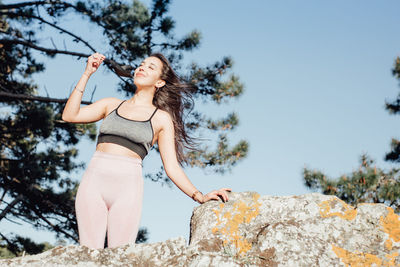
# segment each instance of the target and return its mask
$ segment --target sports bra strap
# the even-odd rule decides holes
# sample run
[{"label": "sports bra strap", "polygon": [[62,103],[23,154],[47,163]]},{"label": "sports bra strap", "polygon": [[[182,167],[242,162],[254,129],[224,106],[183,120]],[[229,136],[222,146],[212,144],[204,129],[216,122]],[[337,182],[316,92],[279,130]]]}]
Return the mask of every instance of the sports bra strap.
[{"label": "sports bra strap", "polygon": [[123,100],[118,106],[116,109],[118,109],[122,104],[123,103],[127,100]]},{"label": "sports bra strap", "polygon": [[[123,100],[113,111],[119,110],[117,109],[127,100]],[[111,112],[110,111],[110,113],[111,113]]]},{"label": "sports bra strap", "polygon": [[155,110],[149,119],[150,121],[154,115],[158,109],[158,108],[157,106]]},{"label": "sports bra strap", "polygon": [[[158,109],[158,108],[157,106],[155,110],[149,119],[147,120],[151,120],[152,118],[155,114]],[[118,106],[115,110],[116,110],[127,100],[123,100]]]}]

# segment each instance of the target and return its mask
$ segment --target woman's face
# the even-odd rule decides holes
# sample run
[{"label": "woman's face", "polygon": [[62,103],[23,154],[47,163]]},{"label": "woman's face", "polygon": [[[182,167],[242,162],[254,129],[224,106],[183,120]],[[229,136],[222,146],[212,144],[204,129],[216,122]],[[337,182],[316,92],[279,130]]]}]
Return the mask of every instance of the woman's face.
[{"label": "woman's face", "polygon": [[134,84],[139,87],[162,87],[165,83],[160,77],[162,73],[163,64],[161,60],[156,57],[148,57],[142,61],[140,65],[135,69],[134,74]]}]

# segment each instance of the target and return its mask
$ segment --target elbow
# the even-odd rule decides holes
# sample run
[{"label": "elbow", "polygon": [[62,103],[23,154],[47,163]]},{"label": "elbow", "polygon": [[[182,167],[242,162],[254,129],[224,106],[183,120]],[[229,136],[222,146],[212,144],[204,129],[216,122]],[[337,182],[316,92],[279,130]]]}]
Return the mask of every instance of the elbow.
[{"label": "elbow", "polygon": [[72,120],[71,116],[69,116],[63,112],[62,115],[62,120],[66,122],[73,122],[73,118]]},{"label": "elbow", "polygon": [[181,170],[180,166],[178,165],[180,164],[173,164],[175,165],[165,166],[165,171],[168,177],[171,177],[169,178],[176,176],[175,174]]},{"label": "elbow", "polygon": [[70,122],[69,118],[63,113],[62,116],[62,120],[66,122]]},{"label": "elbow", "polygon": [[68,111],[64,109],[62,115],[62,119],[63,121],[72,123],[76,122],[76,119],[74,119],[78,116],[76,115],[75,115],[69,111]]},{"label": "elbow", "polygon": [[62,116],[62,120],[66,122],[68,122],[68,121],[65,115],[64,114],[63,112]]}]

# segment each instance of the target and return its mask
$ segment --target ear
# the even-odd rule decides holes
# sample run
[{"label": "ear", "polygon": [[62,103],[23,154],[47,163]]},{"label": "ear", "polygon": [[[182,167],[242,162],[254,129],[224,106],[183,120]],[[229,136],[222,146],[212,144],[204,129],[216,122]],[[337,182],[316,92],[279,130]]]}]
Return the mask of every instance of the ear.
[{"label": "ear", "polygon": [[160,88],[164,86],[166,83],[164,80],[158,80],[155,85],[156,85],[156,87]]}]

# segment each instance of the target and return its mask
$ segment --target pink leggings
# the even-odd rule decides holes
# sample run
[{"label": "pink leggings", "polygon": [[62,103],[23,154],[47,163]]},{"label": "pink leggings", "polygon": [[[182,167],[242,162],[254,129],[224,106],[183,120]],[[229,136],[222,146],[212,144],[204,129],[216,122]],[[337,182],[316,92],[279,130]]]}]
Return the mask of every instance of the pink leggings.
[{"label": "pink leggings", "polygon": [[141,217],[143,190],[142,160],[140,159],[98,151],[96,150],[93,155],[83,176],[78,189],[75,202],[75,207],[78,226],[79,238],[79,243],[84,246],[97,249],[104,248],[105,236],[107,230],[107,235],[108,247],[115,247],[135,242],[137,235]]}]

